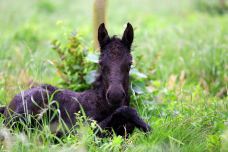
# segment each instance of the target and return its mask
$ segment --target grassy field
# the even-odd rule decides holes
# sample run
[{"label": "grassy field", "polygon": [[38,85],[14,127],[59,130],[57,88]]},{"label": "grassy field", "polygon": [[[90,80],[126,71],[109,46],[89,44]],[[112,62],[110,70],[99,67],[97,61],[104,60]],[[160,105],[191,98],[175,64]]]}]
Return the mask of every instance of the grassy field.
[{"label": "grassy field", "polygon": [[[135,83],[135,89],[141,95],[132,94],[131,104],[138,110],[140,114],[152,127],[153,131],[146,135],[137,130],[128,138],[116,136],[100,139],[93,134],[91,126],[81,123],[78,135],[65,137],[59,144],[53,144],[53,136],[48,128],[34,131],[29,130],[25,133],[15,131],[11,132],[2,125],[4,119],[0,118],[0,151],[118,151],[169,151],[174,152],[179,151],[194,152],[209,151],[213,152],[220,151],[228,151],[228,99],[227,95],[228,73],[228,15],[224,14],[209,13],[198,9],[196,1],[186,0],[162,0],[158,1],[152,0],[113,0],[108,2],[108,29],[111,35],[117,34],[121,37],[125,23],[129,22],[135,27],[135,36],[133,50],[134,66],[147,77],[138,75],[138,79]],[[60,0],[22,0],[18,1],[12,0],[6,1],[0,1],[0,105],[5,105],[11,100],[13,96],[21,90],[28,88],[30,82],[47,83],[61,87],[59,83],[61,79],[51,62],[59,57],[52,49],[51,42],[54,38],[65,42],[71,33],[79,33],[88,47],[92,47],[92,0],[86,0]]]}]

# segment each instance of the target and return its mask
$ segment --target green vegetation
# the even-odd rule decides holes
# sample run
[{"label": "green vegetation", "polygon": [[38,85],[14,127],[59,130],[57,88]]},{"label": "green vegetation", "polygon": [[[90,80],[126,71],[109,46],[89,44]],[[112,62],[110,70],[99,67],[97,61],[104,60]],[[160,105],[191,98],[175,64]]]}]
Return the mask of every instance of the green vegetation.
[{"label": "green vegetation", "polygon": [[96,72],[98,60],[98,55],[93,54],[91,50],[90,52],[82,43],[79,36],[73,35],[69,37],[67,44],[63,45],[65,46],[64,48],[58,40],[54,40],[52,43],[53,45],[53,49],[58,53],[60,60],[54,62],[55,67],[56,66],[58,74],[61,76],[62,80],[61,85],[66,88],[77,91],[81,91],[91,88],[90,84],[95,81]]},{"label": "green vegetation", "polygon": [[[133,49],[134,67],[131,72],[133,87],[131,104],[138,110],[140,114],[152,127],[153,131],[147,135],[137,130],[127,139],[117,136],[101,139],[93,135],[94,124],[84,123],[84,116],[79,120],[78,135],[70,135],[61,140],[59,144],[54,144],[55,139],[48,126],[44,125],[43,130],[33,130],[29,129],[24,132],[12,131],[4,127],[0,117],[0,151],[106,151],[184,151],[188,152],[205,151],[228,151],[228,99],[227,95],[228,73],[228,26],[227,7],[215,6],[211,3],[206,4],[188,0],[159,1],[145,0],[138,1],[134,0],[117,0],[108,2],[108,28],[111,35],[116,34],[121,35],[123,31],[123,25],[130,21],[135,28],[135,37]],[[39,1],[29,0],[19,1],[0,1],[0,8],[1,12],[0,19],[0,106],[8,103],[16,93],[27,88],[33,83],[47,83],[66,88],[77,90],[88,87],[91,82],[96,60],[92,46],[92,1],[88,0],[78,1],[69,0],[65,1],[43,0]],[[217,13],[210,13],[215,8]],[[208,6],[210,5],[210,9],[202,9]],[[63,53],[66,60],[61,59]]]}]

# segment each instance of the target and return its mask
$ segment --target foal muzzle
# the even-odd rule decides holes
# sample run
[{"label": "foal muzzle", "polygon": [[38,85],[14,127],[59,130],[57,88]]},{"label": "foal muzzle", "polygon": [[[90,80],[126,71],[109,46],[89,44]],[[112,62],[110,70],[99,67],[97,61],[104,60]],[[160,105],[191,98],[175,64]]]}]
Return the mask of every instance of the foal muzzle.
[{"label": "foal muzzle", "polygon": [[109,87],[109,88],[106,93],[106,98],[109,104],[114,105],[112,106],[117,106],[122,105],[122,104],[126,97],[126,94],[123,88],[123,87],[120,86],[116,87],[113,86]]}]

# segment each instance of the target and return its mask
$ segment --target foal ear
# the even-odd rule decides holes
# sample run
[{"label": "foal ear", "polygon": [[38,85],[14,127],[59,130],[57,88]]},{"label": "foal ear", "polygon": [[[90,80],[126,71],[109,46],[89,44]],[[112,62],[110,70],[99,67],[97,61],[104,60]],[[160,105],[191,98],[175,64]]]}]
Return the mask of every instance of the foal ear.
[{"label": "foal ear", "polygon": [[134,35],[134,33],[132,25],[129,23],[127,23],[127,26],[122,37],[122,41],[130,50],[133,41]]},{"label": "foal ear", "polygon": [[98,31],[98,38],[99,44],[101,48],[107,44],[109,42],[110,38],[107,31],[105,27],[105,24],[103,23],[99,26]]}]

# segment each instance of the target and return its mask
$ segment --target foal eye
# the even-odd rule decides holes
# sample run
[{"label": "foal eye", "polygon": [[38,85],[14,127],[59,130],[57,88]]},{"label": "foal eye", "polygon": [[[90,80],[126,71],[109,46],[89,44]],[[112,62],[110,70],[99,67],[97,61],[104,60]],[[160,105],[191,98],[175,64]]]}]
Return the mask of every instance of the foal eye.
[{"label": "foal eye", "polygon": [[129,66],[130,69],[132,66],[132,64],[130,62],[128,66]]},{"label": "foal eye", "polygon": [[128,63],[127,68],[124,68],[128,71],[130,71],[131,67],[131,64],[129,64]]}]

